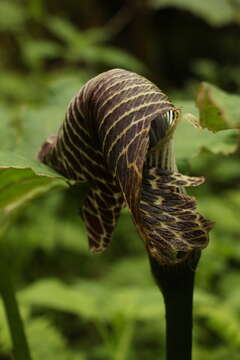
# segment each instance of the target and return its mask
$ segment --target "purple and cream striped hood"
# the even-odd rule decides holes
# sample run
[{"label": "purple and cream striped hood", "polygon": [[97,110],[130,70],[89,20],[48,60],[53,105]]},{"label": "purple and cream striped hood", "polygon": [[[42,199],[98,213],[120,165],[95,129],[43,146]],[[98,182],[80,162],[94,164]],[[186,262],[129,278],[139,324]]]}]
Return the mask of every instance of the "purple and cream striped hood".
[{"label": "purple and cream striped hood", "polygon": [[86,181],[91,185],[83,206],[83,215],[87,230],[91,250],[95,252],[103,251],[109,245],[116,222],[123,206],[127,206],[150,255],[157,259],[161,265],[173,265],[184,260],[195,250],[203,249],[208,244],[208,233],[213,224],[197,212],[195,199],[187,195],[183,187],[200,185],[205,179],[186,176],[179,173],[176,166],[173,147],[173,135],[181,113],[155,85],[143,77],[123,69],[113,69],[99,75],[87,82],[73,99],[68,108],[64,122],[57,135],[49,137],[39,153],[39,159],[66,177],[77,182]]}]

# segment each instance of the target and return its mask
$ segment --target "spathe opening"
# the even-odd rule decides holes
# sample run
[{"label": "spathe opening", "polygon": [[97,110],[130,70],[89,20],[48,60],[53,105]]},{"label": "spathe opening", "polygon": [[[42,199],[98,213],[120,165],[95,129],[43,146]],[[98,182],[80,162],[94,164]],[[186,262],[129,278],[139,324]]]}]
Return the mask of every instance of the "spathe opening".
[{"label": "spathe opening", "polygon": [[168,111],[167,111],[162,114],[161,114],[154,119],[152,120],[151,125],[149,136],[149,149],[155,148],[160,142],[170,134],[171,134],[171,129],[173,129],[176,122],[176,120],[178,116],[178,111],[172,109]]},{"label": "spathe opening", "polygon": [[145,167],[150,168],[155,167],[168,170],[173,172],[177,171],[176,163],[175,158],[174,149],[172,136],[178,119],[179,113],[175,108],[169,110],[158,116],[152,121],[150,130],[149,135],[149,148],[146,162],[145,163]]}]

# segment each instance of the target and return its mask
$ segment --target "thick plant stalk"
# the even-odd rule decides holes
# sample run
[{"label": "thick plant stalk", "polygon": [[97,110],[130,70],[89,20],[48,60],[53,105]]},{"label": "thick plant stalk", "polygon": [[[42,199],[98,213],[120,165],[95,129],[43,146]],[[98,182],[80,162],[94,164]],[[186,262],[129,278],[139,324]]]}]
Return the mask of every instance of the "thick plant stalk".
[{"label": "thick plant stalk", "polygon": [[192,346],[193,308],[193,298],[194,286],[195,270],[200,256],[200,252],[194,252],[190,258],[174,266],[161,266],[154,258],[150,257],[150,262],[153,275],[157,284],[161,290],[164,298],[166,313],[166,360],[192,360]]},{"label": "thick plant stalk", "polygon": [[0,289],[0,293],[2,297],[6,315],[10,332],[13,349],[13,356],[14,360],[31,360],[30,352],[21,317],[17,301],[11,279],[10,270],[4,260],[1,264]]}]

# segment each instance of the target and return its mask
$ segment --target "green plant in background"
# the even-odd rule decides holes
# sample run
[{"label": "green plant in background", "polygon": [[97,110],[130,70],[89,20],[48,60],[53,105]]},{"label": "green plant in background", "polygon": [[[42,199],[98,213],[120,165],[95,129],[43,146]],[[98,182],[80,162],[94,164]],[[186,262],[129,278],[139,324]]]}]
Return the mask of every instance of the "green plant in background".
[{"label": "green plant in background", "polygon": [[[47,191],[53,187],[65,185],[63,179],[42,165],[33,160],[17,156],[15,158],[7,152],[2,153],[1,166],[1,185],[2,189],[1,194],[2,223],[7,226],[19,206],[21,206],[26,202],[38,195]],[[213,125],[212,120],[212,116],[209,117],[204,107],[207,102],[207,109],[210,114],[214,112],[219,116],[223,116],[228,108],[222,106],[223,102],[221,102],[221,106],[217,104],[219,92],[212,88],[211,99],[216,101],[209,102],[209,91],[205,91],[207,85],[203,85],[199,90],[197,98],[197,102],[200,112],[200,122],[195,114],[187,113],[182,117],[186,119],[183,123],[183,128],[179,127],[179,135],[177,132],[177,140],[182,138],[184,134],[191,134],[190,138],[196,140],[187,144],[188,148],[184,150],[186,155],[191,148],[191,152],[197,151],[204,146],[208,151],[217,152],[225,148],[224,152],[231,152],[236,150],[238,142],[238,130],[227,130],[225,136],[218,136],[221,132],[216,135],[212,135],[204,130],[198,130],[200,126],[201,121],[207,126],[211,128],[215,123],[218,127],[218,122],[224,120],[216,117]],[[40,293],[47,294],[54,284],[49,283],[48,288],[43,287]],[[224,94],[227,104],[232,98]],[[238,115],[236,112],[235,117],[230,119],[235,120],[234,125],[238,120]],[[37,296],[37,301],[41,303],[42,299]],[[80,299],[76,298],[76,301],[83,301],[80,295]],[[71,294],[66,293],[66,299]],[[53,307],[58,307],[57,302]],[[53,293],[58,290],[51,290]],[[92,312],[91,307],[88,311]],[[47,298],[47,304],[50,302]],[[5,187],[8,191],[4,191]],[[64,303],[62,307],[65,309]],[[194,124],[195,128],[191,125]],[[61,292],[66,290],[60,290]]]}]

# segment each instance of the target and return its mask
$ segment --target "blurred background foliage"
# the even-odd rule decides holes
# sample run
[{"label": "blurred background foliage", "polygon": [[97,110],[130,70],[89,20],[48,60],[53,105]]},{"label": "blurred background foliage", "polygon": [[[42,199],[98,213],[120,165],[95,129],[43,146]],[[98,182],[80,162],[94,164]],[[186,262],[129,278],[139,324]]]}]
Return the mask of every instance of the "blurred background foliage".
[{"label": "blurred background foliage", "polygon": [[[151,278],[146,253],[127,212],[123,211],[110,249],[103,254],[94,256],[89,253],[84,226],[78,213],[85,190],[76,186],[64,191],[62,179],[34,161],[38,149],[45,137],[56,131],[63,118],[68,103],[84,82],[100,72],[115,67],[121,67],[141,73],[157,84],[179,106],[183,108],[183,120],[178,129],[176,148],[179,168],[186,173],[207,176],[207,183],[191,192],[197,196],[201,212],[216,223],[209,246],[203,253],[196,279],[194,338],[194,360],[240,359],[240,221],[240,199],[239,132],[239,97],[232,97],[206,84],[198,92],[197,102],[201,124],[209,129],[219,130],[216,124],[222,119],[226,130],[214,134],[207,130],[198,130],[188,124],[196,122],[199,116],[194,104],[197,89],[201,80],[210,83],[229,93],[240,94],[240,0],[174,0],[124,1],[70,0],[66,1],[26,0],[0,0],[0,155],[0,200],[1,248],[8,246],[9,268],[12,272],[34,360],[46,359],[73,360],[105,360],[164,359],[164,314],[163,301]],[[0,360],[10,360],[11,346],[3,309],[0,307]],[[216,110],[210,112],[206,98],[212,94]],[[23,169],[3,168],[17,165]],[[211,124],[212,115],[216,116],[215,122]],[[204,88],[206,96],[202,102]],[[36,197],[31,203],[26,201]]]}]

